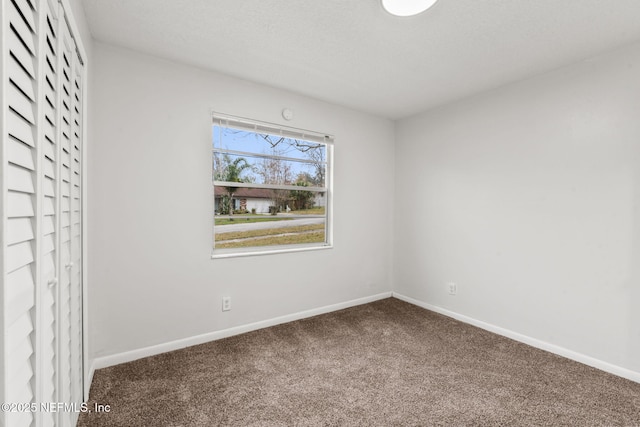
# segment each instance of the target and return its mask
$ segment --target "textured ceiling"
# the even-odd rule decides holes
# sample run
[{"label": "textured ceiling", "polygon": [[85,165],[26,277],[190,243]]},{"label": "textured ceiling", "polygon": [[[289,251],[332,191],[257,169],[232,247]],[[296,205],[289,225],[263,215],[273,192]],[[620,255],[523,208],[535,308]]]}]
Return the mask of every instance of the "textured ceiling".
[{"label": "textured ceiling", "polygon": [[429,108],[565,65],[640,39],[640,0],[439,0],[433,8],[418,16],[407,18],[394,17],[383,11],[377,0],[82,0],[92,34],[98,40],[213,70],[394,119],[409,116]]}]

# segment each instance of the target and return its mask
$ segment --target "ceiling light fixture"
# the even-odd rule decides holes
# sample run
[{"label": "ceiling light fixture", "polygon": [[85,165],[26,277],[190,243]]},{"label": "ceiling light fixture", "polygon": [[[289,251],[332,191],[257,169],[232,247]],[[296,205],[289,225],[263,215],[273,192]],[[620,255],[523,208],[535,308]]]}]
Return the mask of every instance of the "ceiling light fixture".
[{"label": "ceiling light fixture", "polygon": [[416,15],[432,7],[438,0],[382,0],[382,4],[385,10],[391,14],[398,16],[404,17]]}]

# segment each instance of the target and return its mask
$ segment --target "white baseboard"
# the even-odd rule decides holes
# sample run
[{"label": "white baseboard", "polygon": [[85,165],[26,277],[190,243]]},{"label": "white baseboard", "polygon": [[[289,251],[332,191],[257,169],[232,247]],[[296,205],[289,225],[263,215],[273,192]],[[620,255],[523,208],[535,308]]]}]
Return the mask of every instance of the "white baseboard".
[{"label": "white baseboard", "polygon": [[494,325],[436,306],[393,292],[393,297],[409,303],[426,309],[455,319],[460,321],[523,343],[567,358],[578,362],[632,381],[640,383],[640,372],[633,371],[568,349]]},{"label": "white baseboard", "polygon": [[91,362],[89,377],[89,383],[90,385],[95,370],[112,366],[159,354],[184,348],[256,330],[339,310],[391,297],[393,292],[385,292],[379,294],[322,307],[295,313],[266,320],[191,337],[142,348],[130,351],[97,358]]}]

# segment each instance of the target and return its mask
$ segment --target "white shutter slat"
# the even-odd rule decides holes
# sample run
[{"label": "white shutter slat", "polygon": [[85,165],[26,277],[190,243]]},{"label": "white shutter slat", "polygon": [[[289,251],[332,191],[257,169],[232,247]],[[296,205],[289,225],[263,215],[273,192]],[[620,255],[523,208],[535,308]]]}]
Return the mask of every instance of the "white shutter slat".
[{"label": "white shutter slat", "polygon": [[55,103],[51,100],[56,100],[55,82],[52,81],[48,78],[46,79],[47,83],[44,87],[45,99],[45,100],[48,104],[50,103],[54,104]]},{"label": "white shutter slat", "polygon": [[56,274],[55,259],[53,253],[45,253],[41,260],[41,268],[43,280],[47,282],[51,279],[55,278]]},{"label": "white shutter slat", "polygon": [[54,218],[56,218],[52,216],[48,216],[43,218],[41,228],[42,226],[42,231],[43,235],[54,233],[55,231]]},{"label": "white shutter slat", "polygon": [[46,159],[43,163],[43,170],[44,176],[45,176],[53,180],[55,180],[56,175],[55,172],[55,164],[50,159]]},{"label": "white shutter slat", "polygon": [[[55,375],[51,375],[46,378],[45,379],[43,386],[43,394],[46,396],[52,396],[55,389],[54,382]],[[50,363],[46,365],[46,371],[50,372],[54,372],[55,371],[55,367],[53,363]]]},{"label": "white shutter slat", "polygon": [[[8,371],[8,383],[13,384],[28,384],[33,376],[33,367],[29,364],[22,364],[19,369]],[[20,346],[12,349],[12,356],[20,360],[28,360],[33,353],[33,348],[31,344],[28,340],[21,340]],[[24,336],[28,336],[31,332],[30,330],[28,334]]]},{"label": "white shutter slat", "polygon": [[44,201],[43,206],[43,212],[44,216],[55,215],[55,205],[54,201],[50,198],[46,197]]},{"label": "white shutter slat", "polygon": [[7,167],[7,186],[9,190],[32,194],[35,192],[33,180],[32,175],[32,171],[16,166],[10,163]]},{"label": "white shutter slat", "polygon": [[17,11],[22,17],[28,27],[30,32],[37,33],[36,22],[34,12],[35,10],[32,6],[32,0],[24,1],[26,0],[10,0],[13,4]]},{"label": "white shutter slat", "polygon": [[13,164],[18,165],[24,168],[32,171],[35,169],[34,162],[32,155],[32,151],[30,147],[16,140],[9,138],[7,141],[7,153],[8,161]]},{"label": "white shutter slat", "polygon": [[[48,65],[49,77],[56,73],[56,68],[57,60],[56,58],[57,54],[55,48],[51,43],[47,43],[47,49],[45,53],[45,57]],[[55,39],[49,32],[47,36],[48,41]]]},{"label": "white shutter slat", "polygon": [[5,253],[6,263],[5,269],[10,273],[22,267],[29,265],[34,260],[31,242],[23,242],[14,245],[8,246]]},{"label": "white shutter slat", "polygon": [[70,163],[70,155],[71,147],[70,140],[66,138],[62,138],[61,142],[61,146],[63,151],[61,156],[63,164],[69,165]]},{"label": "white shutter slat", "polygon": [[70,224],[70,217],[67,213],[67,215],[61,215],[60,220],[61,218],[61,227],[68,227]]},{"label": "white shutter slat", "polygon": [[26,1],[29,5],[33,11],[37,11],[37,8],[35,3],[34,0],[26,0]]},{"label": "white shutter slat", "polygon": [[14,58],[8,61],[8,74],[10,79],[31,101],[35,101],[35,96],[34,81],[32,77],[22,68]]},{"label": "white shutter slat", "polygon": [[10,245],[34,239],[34,234],[32,224],[30,218],[11,218],[7,220],[8,225],[7,238],[7,244]]},{"label": "white shutter slat", "polygon": [[10,324],[14,322],[24,313],[31,309],[34,305],[34,296],[32,290],[28,289],[24,290],[24,288],[21,293],[14,296],[11,298],[12,303],[7,309],[7,320]]},{"label": "white shutter slat", "polygon": [[70,206],[70,202],[69,197],[65,197],[67,196],[63,197],[62,198],[61,205],[61,209],[63,213],[67,213],[71,211]]},{"label": "white shutter slat", "polygon": [[55,241],[53,233],[42,237],[42,252],[46,254],[46,253],[53,252],[55,248]]},{"label": "white shutter slat", "polygon": [[61,155],[63,164],[67,166],[71,166],[72,159],[71,155],[72,147],[71,141],[67,138],[63,137],[61,141],[62,153]]},{"label": "white shutter slat", "polygon": [[47,138],[51,143],[55,143],[56,139],[56,132],[55,128],[52,123],[51,124],[48,120],[44,122],[44,127],[43,125],[45,138]]},{"label": "white shutter slat", "polygon": [[52,73],[50,73],[45,76],[45,82],[43,85],[45,88],[45,97],[47,101],[53,103],[56,98],[57,86],[56,81],[53,77]]},{"label": "white shutter slat", "polygon": [[17,289],[24,288],[33,289],[35,285],[34,279],[31,267],[30,265],[25,265],[20,268],[13,271],[6,276],[6,285],[7,293],[10,292],[9,289]]},{"label": "white shutter slat", "polygon": [[21,66],[26,70],[28,74],[35,78],[36,74],[35,71],[34,58],[31,52],[29,52],[22,42],[20,38],[12,31],[8,31],[7,44],[10,48],[10,53]]},{"label": "white shutter slat", "polygon": [[51,16],[46,17],[47,22],[45,38],[46,44],[47,46],[45,54],[47,58],[51,62],[52,68],[56,68],[59,62],[57,58],[58,53],[58,38],[55,32],[55,28],[57,23],[55,18]]},{"label": "white shutter slat", "polygon": [[23,351],[30,355],[33,351],[30,339],[28,338],[33,330],[33,326],[30,315],[29,313],[23,313],[18,319],[8,326],[7,331],[7,349],[9,354],[13,354],[15,352]]},{"label": "white shutter slat", "polygon": [[56,122],[55,118],[56,116],[56,111],[54,107],[52,106],[47,102],[45,102],[43,108],[45,113],[45,117],[46,117],[48,121],[55,124]]},{"label": "white shutter slat", "polygon": [[63,227],[61,231],[61,242],[65,243],[70,241],[70,227]]},{"label": "white shutter slat", "polygon": [[[7,400],[10,402],[30,402],[34,397],[32,389],[28,383],[26,384],[14,384],[7,392]],[[29,426],[32,424],[9,423],[8,426]],[[22,413],[11,413],[11,415],[19,415]],[[20,417],[23,419],[26,417]]]},{"label": "white shutter slat", "polygon": [[[58,10],[56,9],[49,9],[48,12],[47,21],[51,20],[53,22],[58,19]],[[53,25],[50,28],[54,35],[55,36],[57,37],[57,33],[58,29],[57,26]],[[28,1],[32,1],[34,0],[30,0]]]},{"label": "white shutter slat", "polygon": [[17,113],[26,120],[33,125],[35,125],[35,117],[33,109],[33,102],[21,92],[13,85],[8,85],[7,93],[7,97],[10,108]]},{"label": "white shutter slat", "polygon": [[32,198],[30,194],[16,192],[10,191],[7,198],[7,216],[11,218],[14,217],[29,217],[34,216],[34,207]]},{"label": "white shutter slat", "polygon": [[51,179],[47,178],[46,177],[43,181],[43,195],[47,197],[55,197],[55,192],[54,183]]},{"label": "white shutter slat", "polygon": [[36,50],[34,39],[34,34],[13,4],[12,2],[11,5],[8,9],[8,16],[10,24],[14,31],[19,34],[22,41],[27,47],[31,54],[35,54]]},{"label": "white shutter slat", "polygon": [[34,129],[31,124],[26,121],[16,113],[11,110],[7,112],[7,133],[16,139],[32,147],[35,147],[35,139],[33,133]]},{"label": "white shutter slat", "polygon": [[71,175],[70,169],[66,166],[63,165],[62,169],[61,167],[61,178],[64,183],[70,183]]},{"label": "white shutter slat", "polygon": [[10,292],[9,289],[17,289],[24,288],[33,289],[35,285],[34,279],[30,265],[25,265],[20,268],[13,271],[6,276],[6,285],[7,293]]},{"label": "white shutter slat", "polygon": [[[8,301],[12,301],[16,298],[23,301],[24,294],[30,294],[31,305],[24,306],[23,314],[33,307],[34,303],[33,299],[35,286],[31,266],[29,265],[25,265],[8,274],[6,280],[6,293]],[[15,314],[8,323],[12,324],[20,317]],[[13,305],[13,302],[9,306]]]},{"label": "white shutter slat", "polygon": [[[50,375],[45,375],[44,388],[44,396],[52,396],[55,389],[55,362],[54,357],[51,357],[48,363],[45,364],[47,373],[48,371]],[[54,354],[55,348],[55,339],[52,328],[48,328],[50,329],[49,333],[51,340],[47,344],[47,350],[50,354]],[[53,318],[51,318],[50,323],[54,322]]]},{"label": "white shutter slat", "polygon": [[43,145],[43,152],[45,157],[50,160],[53,161],[55,160],[57,156],[55,154],[55,145],[53,141],[47,140]]},{"label": "white shutter slat", "polygon": [[26,21],[30,29],[30,31],[36,33],[36,25],[35,20],[33,15],[33,11],[29,3],[25,0],[13,0],[20,11],[23,17]]},{"label": "white shutter slat", "polygon": [[[62,265],[67,265],[71,261],[70,250],[69,252],[68,241],[67,243],[63,243],[60,247],[59,251],[60,255],[60,260]],[[60,279],[59,283],[61,283],[61,287],[63,288],[68,285],[69,277],[68,271],[64,268],[60,272]]]}]

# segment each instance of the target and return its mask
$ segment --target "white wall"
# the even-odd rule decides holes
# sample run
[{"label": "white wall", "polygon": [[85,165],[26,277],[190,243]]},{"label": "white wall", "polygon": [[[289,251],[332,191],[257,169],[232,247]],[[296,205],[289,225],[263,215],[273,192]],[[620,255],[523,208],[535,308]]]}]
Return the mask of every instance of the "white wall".
[{"label": "white wall", "polygon": [[[359,298],[391,290],[392,234],[392,209],[386,204],[372,207],[367,201],[393,198],[393,126],[392,122],[286,92],[95,42],[93,53],[91,99],[91,146],[89,162],[89,208],[90,352],[92,358],[118,353]],[[287,125],[335,134],[335,249],[244,258],[210,260],[213,210],[211,179],[211,110],[283,124],[280,112],[285,107],[295,110],[296,118]],[[221,313],[221,297],[231,295],[233,311]]]},{"label": "white wall", "polygon": [[[640,78],[640,45],[636,45],[401,121],[396,125],[396,190],[394,290],[409,297],[640,373]],[[458,284],[458,295],[449,296],[444,285],[451,281]]]}]

